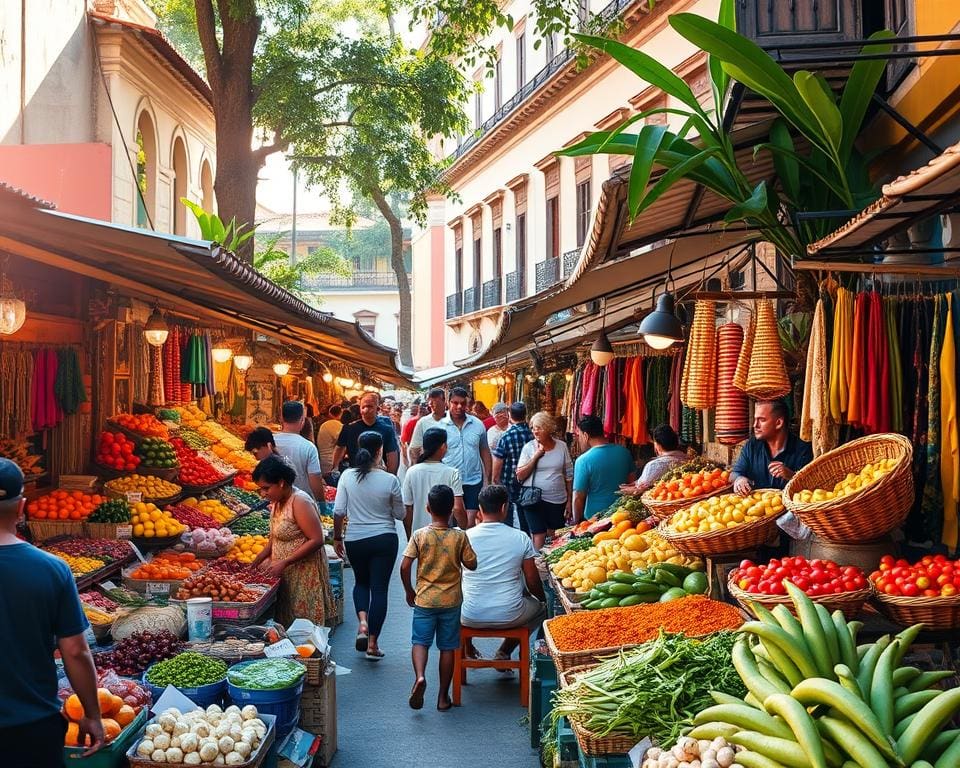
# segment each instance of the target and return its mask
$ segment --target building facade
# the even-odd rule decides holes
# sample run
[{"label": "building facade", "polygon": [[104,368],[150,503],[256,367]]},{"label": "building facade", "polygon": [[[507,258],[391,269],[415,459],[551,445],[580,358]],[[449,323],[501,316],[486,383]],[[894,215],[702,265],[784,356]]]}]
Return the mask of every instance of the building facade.
[{"label": "building facade", "polygon": [[142,0],[0,0],[0,180],[54,203],[59,210],[118,223],[182,235],[199,236],[199,227],[178,199],[188,197],[209,210],[215,210],[213,185],[216,168],[214,119],[208,85],[156,30],[156,18]]}]

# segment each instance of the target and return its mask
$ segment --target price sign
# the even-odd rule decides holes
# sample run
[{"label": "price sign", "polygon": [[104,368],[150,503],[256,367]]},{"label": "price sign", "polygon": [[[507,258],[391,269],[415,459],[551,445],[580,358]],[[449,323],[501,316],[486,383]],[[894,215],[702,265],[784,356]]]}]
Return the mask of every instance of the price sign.
[{"label": "price sign", "polygon": [[233,608],[218,608],[214,607],[212,610],[212,617],[215,619],[239,619],[239,609]]},{"label": "price sign", "polygon": [[170,591],[170,583],[160,582],[148,582],[146,585],[146,594],[151,595],[169,595]]},{"label": "price sign", "polygon": [[132,538],[133,528],[132,524],[122,524],[117,526],[116,531],[116,535],[118,539],[128,539]]},{"label": "price sign", "polygon": [[298,655],[297,649],[289,639],[283,639],[276,643],[269,645],[264,648],[264,655],[271,658],[278,657],[294,656]]},{"label": "price sign", "polygon": [[112,581],[109,580],[102,582],[101,586],[107,590],[112,590],[117,588],[115,584]]},{"label": "price sign", "polygon": [[129,504],[134,504],[142,502],[143,498],[142,492],[127,491],[125,494],[126,500]]}]

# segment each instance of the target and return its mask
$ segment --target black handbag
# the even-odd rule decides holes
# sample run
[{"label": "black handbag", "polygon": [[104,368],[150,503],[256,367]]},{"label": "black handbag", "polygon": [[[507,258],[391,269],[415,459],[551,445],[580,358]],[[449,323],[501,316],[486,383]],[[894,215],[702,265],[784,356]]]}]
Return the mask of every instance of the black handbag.
[{"label": "black handbag", "polygon": [[535,486],[536,466],[531,477],[531,486],[521,486],[517,502],[518,506],[522,508],[533,507],[540,503],[542,496],[542,489]]}]

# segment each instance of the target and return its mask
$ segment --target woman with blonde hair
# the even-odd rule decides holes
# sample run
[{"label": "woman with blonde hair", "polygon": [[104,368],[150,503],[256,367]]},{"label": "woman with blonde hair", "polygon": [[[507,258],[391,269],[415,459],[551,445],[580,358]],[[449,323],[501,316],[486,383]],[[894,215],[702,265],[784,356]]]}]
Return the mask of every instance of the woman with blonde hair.
[{"label": "woman with blonde hair", "polygon": [[[535,549],[540,550],[548,537],[552,537],[556,529],[563,527],[571,516],[573,465],[566,443],[555,437],[557,426],[556,420],[547,412],[538,412],[528,422],[535,438],[526,444],[520,454],[516,476],[521,486],[521,501]],[[524,504],[525,496],[528,503]]]}]

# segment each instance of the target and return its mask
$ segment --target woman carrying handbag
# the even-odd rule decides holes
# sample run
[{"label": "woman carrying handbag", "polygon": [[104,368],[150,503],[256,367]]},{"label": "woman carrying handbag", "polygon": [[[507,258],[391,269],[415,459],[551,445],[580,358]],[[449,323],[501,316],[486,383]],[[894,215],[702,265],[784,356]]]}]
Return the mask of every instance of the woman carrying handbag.
[{"label": "woman carrying handbag", "polygon": [[540,550],[548,537],[552,537],[556,529],[561,528],[571,519],[573,464],[566,443],[554,437],[557,426],[553,417],[545,412],[538,412],[529,421],[535,438],[525,445],[520,455],[516,475],[521,487],[518,503],[526,517],[535,549]]}]

